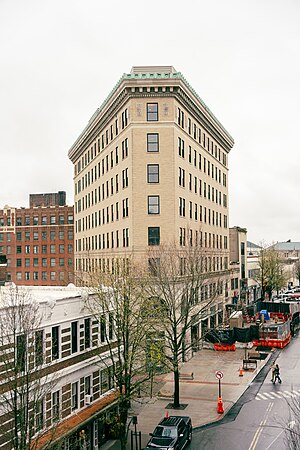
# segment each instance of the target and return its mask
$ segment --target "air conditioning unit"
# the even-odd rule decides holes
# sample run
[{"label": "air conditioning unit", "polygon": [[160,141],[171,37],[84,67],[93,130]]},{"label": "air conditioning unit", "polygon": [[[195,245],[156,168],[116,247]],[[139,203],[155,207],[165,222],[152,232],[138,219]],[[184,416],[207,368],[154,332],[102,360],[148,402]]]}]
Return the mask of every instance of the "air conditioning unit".
[{"label": "air conditioning unit", "polygon": [[86,394],[85,397],[85,405],[90,405],[92,401],[92,396],[88,394]]}]

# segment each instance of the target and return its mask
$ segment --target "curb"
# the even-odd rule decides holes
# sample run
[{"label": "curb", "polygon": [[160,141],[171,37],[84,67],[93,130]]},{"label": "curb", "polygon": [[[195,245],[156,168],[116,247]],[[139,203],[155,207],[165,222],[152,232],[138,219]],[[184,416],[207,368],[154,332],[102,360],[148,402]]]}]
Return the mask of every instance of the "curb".
[{"label": "curb", "polygon": [[[202,425],[193,427],[193,430],[199,430],[208,428],[213,427],[225,422],[225,423],[233,421],[235,419],[243,405],[243,397],[248,394],[249,389],[253,387],[253,383],[255,383],[256,378],[262,377],[257,382],[263,381],[266,377],[269,371],[269,369],[273,361],[275,361],[278,357],[281,349],[275,349],[273,353],[272,350],[269,355],[266,357],[265,362],[253,377],[249,383],[245,390],[229,409],[225,413],[220,419],[215,420]],[[261,372],[265,372],[261,375]]]}]

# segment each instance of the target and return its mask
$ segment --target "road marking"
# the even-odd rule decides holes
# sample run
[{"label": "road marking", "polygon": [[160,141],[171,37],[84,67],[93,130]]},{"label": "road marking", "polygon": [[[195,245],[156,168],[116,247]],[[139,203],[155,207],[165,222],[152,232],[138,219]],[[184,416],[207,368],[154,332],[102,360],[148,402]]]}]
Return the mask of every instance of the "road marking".
[{"label": "road marking", "polygon": [[291,398],[291,396],[284,392],[281,392],[282,396],[286,398]]},{"label": "road marking", "polygon": [[273,401],[274,398],[273,393],[271,394],[265,392],[262,394],[272,399]]},{"label": "road marking", "polygon": [[256,447],[261,434],[266,423],[269,415],[273,407],[274,403],[275,402],[270,402],[267,408],[263,419],[260,423],[258,428],[256,431],[248,449],[249,450],[254,450]]},{"label": "road marking", "polygon": [[258,393],[255,398],[255,400],[267,400],[271,399],[273,400],[276,398],[281,399],[285,398],[289,399],[293,398],[300,397],[300,390],[296,391],[290,391],[284,390],[286,391],[269,392],[271,393],[267,392]]},{"label": "road marking", "polygon": [[282,399],[282,397],[283,396],[279,395],[279,393],[277,393],[273,392],[272,395],[278,398]]},{"label": "road marking", "polygon": [[289,396],[294,398],[295,397],[294,393],[288,391],[284,391],[285,393],[289,395]]},{"label": "road marking", "polygon": [[[267,399],[263,394],[259,393],[258,393],[256,397],[257,400],[262,400],[260,399],[267,400]],[[260,397],[262,398],[259,398]]]}]

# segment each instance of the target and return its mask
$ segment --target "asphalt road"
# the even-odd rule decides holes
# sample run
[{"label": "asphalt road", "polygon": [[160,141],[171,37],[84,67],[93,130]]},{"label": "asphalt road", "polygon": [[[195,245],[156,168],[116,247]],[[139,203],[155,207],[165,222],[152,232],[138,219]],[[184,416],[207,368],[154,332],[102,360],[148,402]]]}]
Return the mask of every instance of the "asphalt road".
[{"label": "asphalt road", "polygon": [[[298,334],[286,348],[281,351],[276,351],[272,359],[277,358],[275,362],[279,364],[282,381],[282,384],[272,385],[270,367],[272,360],[270,360],[243,395],[230,411],[219,424],[202,428],[194,431],[193,440],[189,448],[191,450],[280,450],[300,448],[300,440],[295,447],[290,447],[290,433],[286,430],[290,428],[296,433],[300,433],[300,338]],[[298,404],[298,414],[294,415],[295,404]]]}]

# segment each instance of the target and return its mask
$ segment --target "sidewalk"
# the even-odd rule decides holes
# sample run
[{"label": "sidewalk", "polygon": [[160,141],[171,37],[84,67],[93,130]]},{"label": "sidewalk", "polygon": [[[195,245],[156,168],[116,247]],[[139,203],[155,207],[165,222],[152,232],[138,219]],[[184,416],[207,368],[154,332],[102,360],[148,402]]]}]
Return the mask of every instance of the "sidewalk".
[{"label": "sidewalk", "polygon": [[[140,402],[133,402],[129,415],[137,415],[138,421],[137,430],[142,432],[142,449],[146,444],[149,438],[149,434],[166,414],[173,415],[187,415],[192,418],[193,428],[201,426],[221,419],[244,392],[253,379],[266,363],[270,356],[263,360],[259,360],[255,370],[243,371],[243,376],[238,375],[244,356],[244,349],[237,348],[235,352],[225,351],[216,351],[204,349],[196,353],[191,360],[183,364],[181,373],[188,374],[193,373],[193,379],[180,379],[180,402],[187,405],[184,410],[178,410],[166,409],[167,405],[172,402],[171,396],[173,389],[172,372],[163,376],[162,385],[159,393],[166,394],[165,398],[158,397],[150,399],[144,399]],[[221,392],[225,411],[222,415],[217,413],[218,381],[215,375],[217,371],[222,371],[224,376],[221,382]],[[119,450],[118,442],[110,441],[100,448],[104,450],[108,449]]]}]

